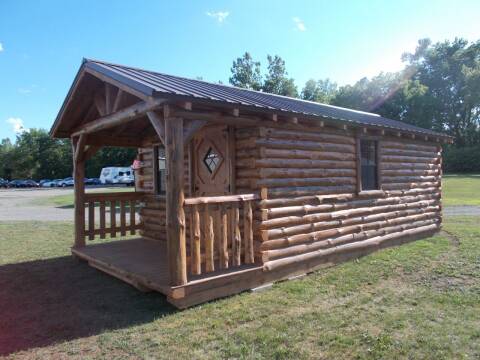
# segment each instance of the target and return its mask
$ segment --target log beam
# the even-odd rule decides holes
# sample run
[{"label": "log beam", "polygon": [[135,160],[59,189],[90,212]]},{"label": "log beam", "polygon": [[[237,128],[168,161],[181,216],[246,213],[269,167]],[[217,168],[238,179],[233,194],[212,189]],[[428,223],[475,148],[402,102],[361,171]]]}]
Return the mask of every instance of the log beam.
[{"label": "log beam", "polygon": [[167,173],[166,211],[167,233],[167,243],[170,274],[170,282],[172,286],[177,286],[187,284],[186,242],[185,233],[186,232],[184,206],[184,154],[183,131],[183,118],[165,118],[165,142]]},{"label": "log beam", "polygon": [[156,113],[153,111],[149,111],[146,113],[150,121],[161,141],[165,146],[165,120]]},{"label": "log beam", "polygon": [[98,119],[83,125],[72,134],[74,138],[83,134],[87,134],[117,126],[126,123],[144,115],[146,112],[151,111],[157,108],[166,101],[163,99],[154,99],[147,102],[140,102],[109,115],[104,116]]},{"label": "log beam", "polygon": [[85,137],[83,137],[72,138],[72,147],[74,171],[74,221],[75,225],[74,248],[81,248],[86,246],[85,239],[85,211],[84,204],[85,190],[84,186],[85,170],[84,147],[85,141]]}]

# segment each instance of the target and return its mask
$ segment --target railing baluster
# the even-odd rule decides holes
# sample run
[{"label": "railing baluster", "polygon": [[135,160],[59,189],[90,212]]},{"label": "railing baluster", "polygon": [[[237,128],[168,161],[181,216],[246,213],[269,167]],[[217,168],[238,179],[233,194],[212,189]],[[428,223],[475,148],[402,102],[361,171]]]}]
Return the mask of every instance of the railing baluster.
[{"label": "railing baluster", "polygon": [[209,205],[207,204],[204,208],[204,215],[205,249],[205,256],[206,272],[210,272],[214,271],[214,235],[213,222],[213,218],[211,214]]},{"label": "railing baluster", "polygon": [[228,217],[226,205],[222,204],[220,206],[221,230],[220,241],[221,245],[220,258],[220,266],[225,269],[229,267],[228,241]]},{"label": "railing baluster", "polygon": [[110,235],[112,238],[116,237],[116,200],[112,199],[111,201],[110,199]]},{"label": "railing baluster", "polygon": [[100,202],[100,237],[101,239],[105,239],[105,201],[103,200],[101,201]]},{"label": "railing baluster", "polygon": [[246,201],[244,204],[244,230],[245,252],[245,263],[248,264],[254,263],[254,257],[253,234],[253,214],[252,210],[251,201]]},{"label": "railing baluster", "polygon": [[122,199],[120,201],[120,208],[121,212],[120,217],[120,228],[121,236],[125,236],[126,234],[126,209],[125,205],[126,201]]},{"label": "railing baluster", "polygon": [[192,223],[193,221],[193,233],[191,247],[191,273],[197,275],[201,274],[201,238],[200,217],[198,207],[197,205],[194,205],[193,210]]},{"label": "railing baluster", "polygon": [[233,219],[234,235],[233,239],[234,247],[233,245],[234,250],[233,261],[234,265],[238,266],[241,265],[241,236],[239,224],[239,208],[238,204],[234,204],[233,211]]},{"label": "railing baluster", "polygon": [[95,236],[94,232],[95,230],[95,219],[94,221],[95,207],[94,209],[95,202],[93,201],[89,201],[88,204],[88,234],[89,240],[94,240]]},{"label": "railing baluster", "polygon": [[130,230],[130,234],[132,235],[136,234],[136,228],[135,230],[136,220],[136,209],[135,211],[136,205],[136,200],[131,200],[129,201],[130,211],[130,224],[129,222]]}]

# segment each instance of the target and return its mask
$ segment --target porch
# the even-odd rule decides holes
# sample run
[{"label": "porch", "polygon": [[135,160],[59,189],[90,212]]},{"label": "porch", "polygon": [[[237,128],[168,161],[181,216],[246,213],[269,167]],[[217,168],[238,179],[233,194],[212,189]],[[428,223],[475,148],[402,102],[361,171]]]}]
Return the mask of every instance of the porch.
[{"label": "porch", "polygon": [[[119,279],[135,287],[141,291],[157,291],[167,296],[168,301],[180,308],[185,307],[217,297],[224,296],[251,288],[252,283],[260,285],[263,271],[262,265],[255,261],[255,248],[253,238],[253,209],[258,198],[253,194],[186,198],[182,206],[186,215],[186,231],[181,246],[185,251],[185,258],[178,263],[169,257],[168,244],[168,234],[156,239],[142,236],[145,219],[141,216],[145,210],[145,201],[151,194],[140,192],[117,192],[113,193],[84,193],[83,208],[83,225],[80,229],[84,245],[72,247],[72,254],[95,268]],[[186,275],[186,281],[179,285],[173,281],[170,270],[172,266],[176,269],[181,266]]]}]

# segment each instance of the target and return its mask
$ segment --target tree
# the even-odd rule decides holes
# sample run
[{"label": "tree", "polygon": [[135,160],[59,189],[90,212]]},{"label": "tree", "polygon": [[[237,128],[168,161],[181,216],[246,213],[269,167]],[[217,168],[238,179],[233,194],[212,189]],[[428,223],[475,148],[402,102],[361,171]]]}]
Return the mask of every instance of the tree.
[{"label": "tree", "polygon": [[240,87],[259,91],[262,87],[262,78],[260,70],[260,62],[255,62],[249,53],[245,52],[244,56],[236,59],[233,63],[231,70],[232,75],[229,80],[230,84]]},{"label": "tree", "polygon": [[268,66],[268,73],[266,76],[263,86],[263,91],[270,93],[286,96],[293,97],[298,97],[298,91],[293,78],[288,78],[288,74],[285,67],[285,62],[282,58],[277,55],[273,57],[269,55],[267,56]]},{"label": "tree", "polygon": [[302,99],[322,103],[329,104],[336,94],[337,90],[337,84],[331,81],[327,77],[327,79],[315,81],[316,80],[311,79],[307,81],[302,91],[301,95]]},{"label": "tree", "polygon": [[446,131],[455,137],[455,143],[457,147],[468,146],[478,144],[480,135],[480,41],[469,44],[468,40],[456,38],[453,42],[443,41],[432,45],[429,39],[420,40],[414,54],[404,54],[403,59],[407,64],[407,70],[412,73],[411,79],[429,88],[424,97],[424,106],[428,108],[428,116],[432,118],[432,128]]}]

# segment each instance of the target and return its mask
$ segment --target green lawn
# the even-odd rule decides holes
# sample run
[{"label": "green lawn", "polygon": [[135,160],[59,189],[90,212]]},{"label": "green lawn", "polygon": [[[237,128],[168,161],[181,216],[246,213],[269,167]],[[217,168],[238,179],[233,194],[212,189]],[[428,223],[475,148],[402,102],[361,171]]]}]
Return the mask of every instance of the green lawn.
[{"label": "green lawn", "polygon": [[434,237],[378,252],[357,260],[319,271],[301,279],[275,284],[272,289],[258,293],[245,293],[180,311],[168,305],[162,295],[154,293],[142,293],[125,284],[72,259],[68,251],[73,237],[71,223],[0,222],[0,354],[29,358],[141,358],[214,359],[219,358],[278,359],[331,358],[372,359],[400,358],[409,359],[467,359],[480,357],[480,226],[477,217],[454,217],[445,219],[443,232]]},{"label": "green lawn", "polygon": [[443,199],[443,206],[472,205],[480,206],[480,175],[461,176],[453,175],[444,175],[442,183]]}]

